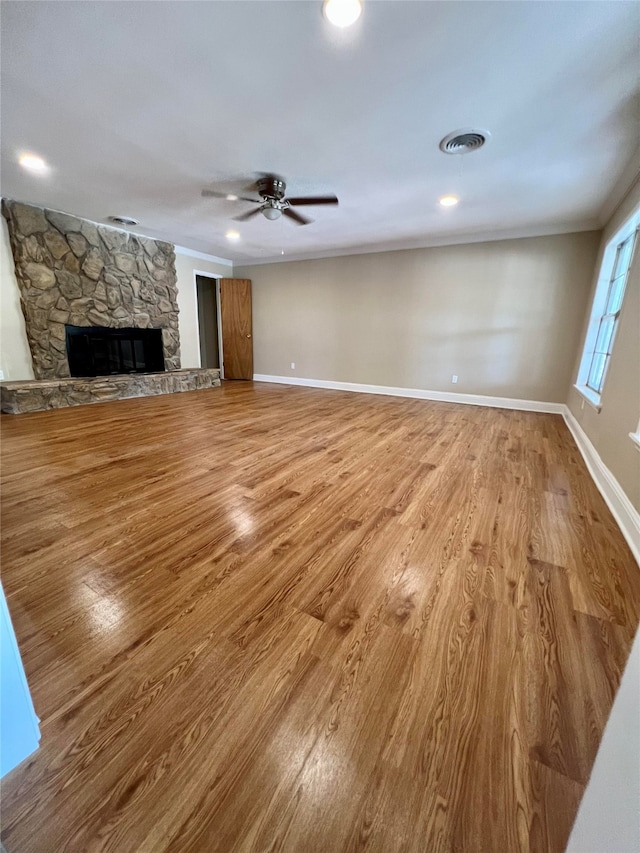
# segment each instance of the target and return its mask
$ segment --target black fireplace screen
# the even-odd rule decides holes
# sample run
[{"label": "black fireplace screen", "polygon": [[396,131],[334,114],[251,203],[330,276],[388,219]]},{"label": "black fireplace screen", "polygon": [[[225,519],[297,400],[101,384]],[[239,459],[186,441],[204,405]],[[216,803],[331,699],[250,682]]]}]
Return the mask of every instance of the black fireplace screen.
[{"label": "black fireplace screen", "polygon": [[84,377],[117,374],[161,372],[165,371],[161,329],[146,329],[126,328],[118,329],[102,327],[83,327],[66,325],[66,343],[70,374],[75,377]]}]

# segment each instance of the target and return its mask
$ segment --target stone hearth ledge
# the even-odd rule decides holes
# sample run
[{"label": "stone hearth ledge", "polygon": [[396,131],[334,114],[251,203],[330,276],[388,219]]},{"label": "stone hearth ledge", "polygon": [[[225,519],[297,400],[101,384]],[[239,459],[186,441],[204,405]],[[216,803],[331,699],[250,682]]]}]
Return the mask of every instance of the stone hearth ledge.
[{"label": "stone hearth ledge", "polygon": [[193,368],[146,374],[133,374],[80,378],[68,378],[16,381],[0,383],[1,412],[9,414],[20,414],[123,399],[213,388],[220,386],[219,369]]}]

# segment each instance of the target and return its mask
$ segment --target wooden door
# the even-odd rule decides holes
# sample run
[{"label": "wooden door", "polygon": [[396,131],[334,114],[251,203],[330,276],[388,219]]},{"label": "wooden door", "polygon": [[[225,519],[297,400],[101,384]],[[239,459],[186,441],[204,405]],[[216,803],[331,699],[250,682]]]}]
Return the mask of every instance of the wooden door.
[{"label": "wooden door", "polygon": [[252,312],[251,281],[244,279],[220,279],[220,306],[224,375],[224,379],[253,379]]}]

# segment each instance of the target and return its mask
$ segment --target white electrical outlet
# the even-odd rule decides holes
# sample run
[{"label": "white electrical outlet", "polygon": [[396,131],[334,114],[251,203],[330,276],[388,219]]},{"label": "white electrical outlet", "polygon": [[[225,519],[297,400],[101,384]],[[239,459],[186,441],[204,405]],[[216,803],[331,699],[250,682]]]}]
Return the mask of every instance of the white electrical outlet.
[{"label": "white electrical outlet", "polygon": [[454,385],[455,384],[458,382],[458,376],[454,374],[455,375],[452,375],[451,381]]},{"label": "white electrical outlet", "polygon": [[290,366],[293,371],[295,368],[295,362],[291,362]]}]

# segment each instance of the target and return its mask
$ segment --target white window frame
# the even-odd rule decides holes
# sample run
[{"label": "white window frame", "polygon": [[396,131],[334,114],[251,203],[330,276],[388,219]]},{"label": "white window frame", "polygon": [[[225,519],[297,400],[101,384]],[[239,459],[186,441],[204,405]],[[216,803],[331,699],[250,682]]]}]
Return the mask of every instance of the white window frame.
[{"label": "white window frame", "polygon": [[[600,412],[602,395],[606,382],[606,366],[599,393],[587,385],[601,322],[606,312],[612,277],[620,245],[633,235],[636,235],[625,273],[624,287],[626,288],[628,273],[634,258],[640,238],[637,232],[640,225],[640,207],[635,212],[612,237],[607,244],[601,264],[588,327],[586,335],[575,388],[591,406]],[[621,306],[616,317],[609,352],[612,352],[624,298],[624,291]]]}]

